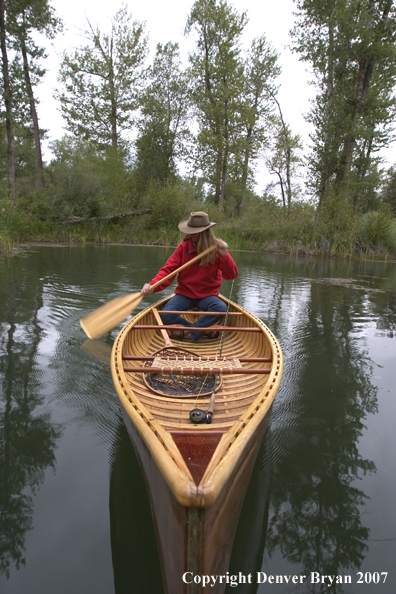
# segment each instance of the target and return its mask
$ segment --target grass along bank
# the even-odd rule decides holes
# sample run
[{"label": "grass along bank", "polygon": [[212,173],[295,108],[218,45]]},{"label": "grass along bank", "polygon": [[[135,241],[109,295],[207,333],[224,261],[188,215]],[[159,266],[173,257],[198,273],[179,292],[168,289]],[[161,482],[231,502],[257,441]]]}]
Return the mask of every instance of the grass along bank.
[{"label": "grass along bank", "polygon": [[302,202],[295,203],[287,215],[282,206],[273,201],[253,197],[248,200],[240,217],[233,216],[224,209],[210,203],[193,200],[188,193],[174,187],[166,187],[154,196],[148,196],[137,205],[139,209],[149,208],[151,212],[137,217],[127,218],[116,221],[96,220],[81,222],[66,222],[58,217],[51,205],[50,195],[37,194],[15,204],[6,199],[0,201],[0,246],[3,251],[11,252],[18,243],[42,242],[80,244],[89,243],[128,243],[132,244],[174,246],[180,241],[181,236],[177,226],[178,221],[194,210],[207,210],[210,219],[218,223],[215,232],[229,244],[230,249],[354,258],[377,259],[396,259],[396,221],[387,205],[381,205],[379,209],[362,214],[345,212],[338,216],[318,216],[314,207]]}]

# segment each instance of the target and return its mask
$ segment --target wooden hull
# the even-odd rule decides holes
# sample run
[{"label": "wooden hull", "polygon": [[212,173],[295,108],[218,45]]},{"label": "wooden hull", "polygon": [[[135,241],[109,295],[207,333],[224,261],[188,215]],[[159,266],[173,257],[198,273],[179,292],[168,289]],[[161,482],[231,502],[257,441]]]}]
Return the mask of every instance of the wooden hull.
[{"label": "wooden hull", "polygon": [[[126,371],[123,356],[152,353],[162,346],[155,330],[140,330],[132,327],[152,323],[150,309],[143,311],[122,330],[114,345],[112,359],[113,379],[121,401],[124,420],[130,437],[143,469],[152,508],[160,552],[166,594],[194,594],[202,592],[202,583],[192,581],[194,576],[213,576],[226,575],[239,515],[256,456],[269,421],[273,401],[281,378],[283,361],[279,344],[262,322],[235,304],[229,303],[230,310],[242,314],[232,325],[238,324],[242,330],[229,333],[223,344],[223,354],[234,356],[248,355],[252,358],[272,359],[270,363],[258,364],[269,368],[267,375],[254,374],[238,377],[223,376],[223,385],[217,394],[212,425],[192,425],[188,419],[188,411],[198,403],[191,399],[176,400],[148,394],[140,374]],[[201,341],[187,346],[202,355],[216,354],[221,341]],[[217,580],[216,585],[210,589],[216,594],[223,593],[227,583]],[[247,339],[243,328],[259,327],[261,332]],[[161,309],[164,299],[155,305]],[[258,365],[256,361],[249,366],[256,369]]]}]

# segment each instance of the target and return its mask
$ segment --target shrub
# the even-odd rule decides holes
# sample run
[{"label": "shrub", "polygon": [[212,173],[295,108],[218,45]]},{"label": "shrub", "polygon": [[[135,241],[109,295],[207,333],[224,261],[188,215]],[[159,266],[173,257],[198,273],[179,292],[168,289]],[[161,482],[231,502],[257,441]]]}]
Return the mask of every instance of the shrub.
[{"label": "shrub", "polygon": [[0,245],[7,250],[12,250],[15,242],[20,239],[20,237],[26,224],[24,217],[19,213],[15,204],[8,199],[2,199],[0,202]]},{"label": "shrub", "polygon": [[366,249],[381,247],[388,249],[396,249],[396,223],[391,213],[391,209],[389,205],[382,205],[378,211],[373,211],[366,213],[358,219],[356,227],[356,240],[360,245]]},{"label": "shrub", "polygon": [[199,210],[193,207],[192,193],[189,188],[178,183],[172,184],[167,184],[162,187],[152,180],[149,185],[147,192],[141,201],[139,206],[142,208],[152,208],[152,214],[150,220],[150,227],[158,229],[162,228],[177,229],[177,225],[179,221],[187,216],[191,210]]},{"label": "shrub", "polygon": [[19,196],[17,203],[19,211],[27,214],[30,216],[28,217],[41,221],[49,220],[53,215],[53,208],[52,199],[47,189],[41,189],[39,190],[32,191],[23,196]]}]

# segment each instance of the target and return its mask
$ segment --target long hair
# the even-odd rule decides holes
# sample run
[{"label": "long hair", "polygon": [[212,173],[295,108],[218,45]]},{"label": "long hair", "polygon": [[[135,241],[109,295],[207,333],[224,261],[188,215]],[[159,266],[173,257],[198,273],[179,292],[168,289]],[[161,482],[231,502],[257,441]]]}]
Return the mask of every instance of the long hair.
[{"label": "long hair", "polygon": [[[213,228],[208,228],[200,233],[196,242],[197,254],[199,254],[216,243],[216,238],[212,229]],[[215,263],[217,253],[214,251],[201,258],[200,266],[207,266]],[[187,240],[192,237],[188,234],[184,236],[183,241]]]}]

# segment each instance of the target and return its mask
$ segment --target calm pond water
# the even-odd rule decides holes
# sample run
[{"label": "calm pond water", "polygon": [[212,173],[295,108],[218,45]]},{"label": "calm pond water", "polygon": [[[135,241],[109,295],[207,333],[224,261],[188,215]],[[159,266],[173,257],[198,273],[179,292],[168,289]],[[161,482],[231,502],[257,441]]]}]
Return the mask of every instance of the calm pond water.
[{"label": "calm pond water", "polygon": [[[234,252],[241,273],[232,288],[232,298],[263,320],[279,338],[285,357],[285,373],[275,402],[270,427],[262,444],[242,512],[229,572],[265,576],[311,574],[339,576],[338,584],[304,582],[303,586],[283,583],[242,584],[226,591],[244,593],[330,592],[395,594],[396,522],[395,512],[396,451],[396,264],[353,262]],[[154,276],[172,249],[117,246],[97,247],[42,247],[32,247],[23,255],[0,261],[0,592],[8,594],[163,594],[162,580],[149,503],[140,469],[122,422],[108,364],[82,350],[85,337],[78,323],[80,317],[116,296],[136,291]],[[103,351],[110,349],[116,330],[103,337]],[[231,282],[223,283],[223,294],[230,296]],[[141,303],[141,308],[156,300],[151,295]]]}]

